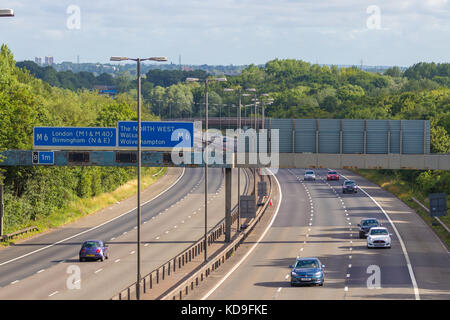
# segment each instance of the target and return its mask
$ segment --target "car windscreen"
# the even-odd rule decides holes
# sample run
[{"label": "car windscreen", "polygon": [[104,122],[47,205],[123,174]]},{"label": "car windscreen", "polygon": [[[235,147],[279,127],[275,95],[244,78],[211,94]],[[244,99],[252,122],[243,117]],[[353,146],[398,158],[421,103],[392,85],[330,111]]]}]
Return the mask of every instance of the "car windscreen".
[{"label": "car windscreen", "polygon": [[344,184],[347,185],[355,185],[355,182],[353,181],[345,181]]},{"label": "car windscreen", "polygon": [[319,266],[317,260],[298,260],[295,266],[295,268],[318,268]]},{"label": "car windscreen", "polygon": [[306,171],[306,174],[314,174],[314,171]]},{"label": "car windscreen", "polygon": [[386,235],[388,234],[387,230],[383,229],[373,229],[370,231],[370,235]]},{"label": "car windscreen", "polygon": [[100,246],[99,242],[93,241],[89,241],[84,243],[83,242],[83,247],[88,248],[96,247],[100,247]]},{"label": "car windscreen", "polygon": [[378,225],[378,221],[376,220],[366,220],[362,222],[362,225],[365,226]]},{"label": "car windscreen", "polygon": [[330,171],[328,174],[332,175],[336,175],[338,173],[334,171]]}]

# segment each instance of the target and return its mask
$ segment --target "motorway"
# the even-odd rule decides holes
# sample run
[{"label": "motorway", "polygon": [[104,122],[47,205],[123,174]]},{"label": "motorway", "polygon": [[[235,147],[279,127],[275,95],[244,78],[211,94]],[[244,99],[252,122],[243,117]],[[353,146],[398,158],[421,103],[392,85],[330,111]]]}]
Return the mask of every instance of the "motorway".
[{"label": "motorway", "polygon": [[[123,212],[113,218],[90,227],[64,227],[23,242],[0,251],[0,299],[108,299],[136,281],[136,210],[134,209]],[[174,183],[157,197],[143,205],[142,214],[141,241],[142,277],[183,250],[202,237],[204,230],[204,169],[185,168],[185,170],[175,169],[182,173]],[[225,207],[224,178],[222,169],[212,168],[209,172],[209,181],[208,228],[214,227],[224,217]],[[78,252],[82,242],[89,239],[101,239],[109,244],[109,258],[103,262],[78,262]],[[81,277],[75,281],[73,270],[77,268],[81,271]],[[237,171],[233,169],[233,191],[237,184]],[[233,192],[232,199],[233,206],[237,203],[237,193]],[[246,180],[244,177],[241,181],[241,191],[245,188]]]},{"label": "motorway", "polygon": [[[274,198],[279,206],[258,235],[250,236],[239,253],[220,269],[214,272],[188,299],[234,300],[239,299],[285,300],[342,299],[450,299],[450,262],[448,251],[433,232],[415,213],[399,200],[377,186],[350,172],[341,169],[341,181],[326,181],[327,169],[316,170],[317,181],[303,181],[304,169],[280,169],[276,175],[280,192]],[[296,257],[318,257],[325,266],[325,282],[323,287],[316,286],[290,287],[290,265],[294,264]],[[357,225],[362,218],[375,217],[392,233],[392,249],[367,249],[365,239],[359,239]],[[342,174],[355,180],[365,189],[355,194],[342,194]]]}]

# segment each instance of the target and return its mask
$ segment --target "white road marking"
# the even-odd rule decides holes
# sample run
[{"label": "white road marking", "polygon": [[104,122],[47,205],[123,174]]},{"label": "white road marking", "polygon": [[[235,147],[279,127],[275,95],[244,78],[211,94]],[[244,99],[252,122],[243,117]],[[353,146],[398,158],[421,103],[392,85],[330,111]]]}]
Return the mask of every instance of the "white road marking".
[{"label": "white road marking", "polygon": [[101,268],[97,270],[94,272],[96,274],[102,271],[104,269]]},{"label": "white road marking", "polygon": [[277,216],[279,212],[279,210],[282,200],[282,196],[281,187],[279,182],[275,175],[269,170],[274,178],[277,184],[279,193],[279,201],[276,209],[271,221],[259,238],[250,249],[242,258],[237,264],[235,264],[233,268],[223,277],[221,279],[206,295],[201,298],[201,300],[205,300],[206,299],[225,281],[245,260],[254,250],[256,247],[261,241],[265,236],[268,231],[271,227]]},{"label": "white road marking", "polygon": [[150,244],[148,243],[144,244],[144,246],[146,247]]},{"label": "white road marking", "polygon": [[346,291],[347,293],[348,289],[348,288],[347,285],[344,289],[344,291]]},{"label": "white road marking", "polygon": [[18,283],[19,281],[20,280],[16,280],[10,283],[13,284],[11,285]]},{"label": "white road marking", "polygon": [[347,274],[346,277],[349,278],[350,276],[350,274]]},{"label": "white road marking", "polygon": [[136,251],[131,251],[130,254],[134,254],[135,252]]},{"label": "white road marking", "polygon": [[281,288],[282,287],[278,288],[277,292],[279,292],[283,289]]},{"label": "white road marking", "polygon": [[[367,195],[381,210],[390,223],[396,234],[401,246],[403,253],[405,257],[409,273],[414,290],[416,300],[420,300],[419,288],[418,288],[414,273],[410,259],[404,243],[402,238],[399,233],[395,225],[386,212],[376,200],[363,189],[364,188],[359,187],[359,189]],[[342,175],[343,177],[347,179],[346,177]]]},{"label": "white road marking", "polygon": [[111,241],[115,240],[115,237],[113,237],[109,240]]},{"label": "white road marking", "polygon": [[40,269],[42,270],[37,271],[37,274],[41,273],[45,271],[45,269]]},{"label": "white road marking", "polygon": [[352,266],[352,264],[350,264],[349,263],[348,268],[351,268]]},{"label": "white road marking", "polygon": [[122,259],[116,259],[115,262],[116,263],[120,261]]},{"label": "white road marking", "polygon": [[60,291],[56,291],[52,293],[47,296],[50,297],[58,293]]}]

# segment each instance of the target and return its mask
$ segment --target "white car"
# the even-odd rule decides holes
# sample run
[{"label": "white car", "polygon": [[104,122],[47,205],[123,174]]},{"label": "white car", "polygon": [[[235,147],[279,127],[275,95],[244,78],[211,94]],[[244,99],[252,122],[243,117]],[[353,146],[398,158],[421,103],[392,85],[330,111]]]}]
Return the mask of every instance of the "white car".
[{"label": "white car", "polygon": [[368,233],[367,236],[367,247],[370,248],[380,247],[385,248],[391,248],[391,235],[385,227],[372,227]]},{"label": "white car", "polygon": [[315,172],[312,170],[308,170],[305,173],[304,178],[305,182],[307,180],[316,180]]}]

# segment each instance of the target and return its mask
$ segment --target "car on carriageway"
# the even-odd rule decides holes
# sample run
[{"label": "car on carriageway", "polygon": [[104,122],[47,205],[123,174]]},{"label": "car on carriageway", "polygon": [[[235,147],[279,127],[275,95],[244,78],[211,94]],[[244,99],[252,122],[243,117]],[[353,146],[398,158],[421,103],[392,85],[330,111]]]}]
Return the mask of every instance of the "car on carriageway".
[{"label": "car on carriageway", "polygon": [[391,248],[391,235],[385,227],[374,227],[370,229],[370,230],[367,237],[367,247],[370,248]]},{"label": "car on carriageway", "polygon": [[342,188],[343,193],[357,193],[358,187],[355,182],[356,181],[350,180],[345,180],[343,186],[343,190]]},{"label": "car on carriageway", "polygon": [[79,262],[83,262],[87,260],[98,260],[103,261],[108,258],[108,246],[105,244],[100,240],[88,240],[83,243],[81,248],[79,252]]},{"label": "car on carriageway", "polygon": [[290,282],[291,286],[306,284],[312,284],[316,285],[323,286],[324,282],[324,269],[325,267],[318,258],[297,258],[295,265],[290,265],[291,271],[290,276],[291,278]]},{"label": "car on carriageway", "polygon": [[316,180],[316,176],[314,171],[312,170],[306,170],[304,176],[304,180],[306,181],[311,180],[315,181]]},{"label": "car on carriageway", "polygon": [[335,180],[339,180],[339,175],[336,171],[330,170],[329,172],[328,170],[327,177],[327,181]]},{"label": "car on carriageway", "polygon": [[380,227],[381,225],[381,223],[375,218],[365,218],[367,219],[362,219],[360,223],[356,225],[359,227],[359,238],[363,238],[367,237],[367,235],[371,228],[376,227]]}]

